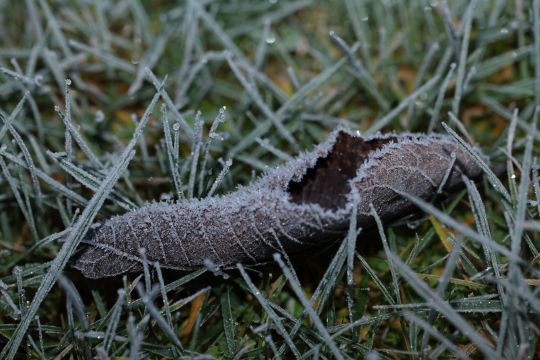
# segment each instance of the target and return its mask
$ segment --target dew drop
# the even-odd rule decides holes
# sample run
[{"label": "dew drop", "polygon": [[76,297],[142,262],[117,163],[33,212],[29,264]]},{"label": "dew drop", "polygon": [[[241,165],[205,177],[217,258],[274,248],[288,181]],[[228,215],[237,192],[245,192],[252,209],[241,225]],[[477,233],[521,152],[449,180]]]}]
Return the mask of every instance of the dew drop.
[{"label": "dew drop", "polygon": [[95,122],[100,123],[104,122],[105,116],[103,112],[104,111],[99,110],[95,112]]},{"label": "dew drop", "polygon": [[34,82],[37,86],[41,86],[43,82],[43,76],[41,75],[36,75],[34,78]]}]

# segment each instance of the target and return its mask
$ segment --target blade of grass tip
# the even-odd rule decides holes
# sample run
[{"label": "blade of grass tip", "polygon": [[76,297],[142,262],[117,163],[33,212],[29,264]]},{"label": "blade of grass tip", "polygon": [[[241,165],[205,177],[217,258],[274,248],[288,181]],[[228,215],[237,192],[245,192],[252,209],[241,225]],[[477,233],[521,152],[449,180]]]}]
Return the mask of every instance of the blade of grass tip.
[{"label": "blade of grass tip", "polygon": [[196,10],[199,16],[203,21],[206,25],[214,34],[226,49],[240,59],[247,61],[244,55],[228,35],[228,32],[223,29],[208,12],[206,12],[202,6],[201,7],[202,2],[195,0],[189,0],[189,4]]},{"label": "blade of grass tip", "polygon": [[139,248],[138,250],[143,263],[143,272],[144,276],[146,293],[149,293],[153,287],[147,259],[146,255],[146,251],[145,248]]},{"label": "blade of grass tip", "polygon": [[[55,106],[55,110],[58,115],[63,121],[67,132],[68,130],[75,141],[79,146],[83,152],[94,166],[99,169],[103,169],[103,165],[88,145],[74,125],[72,121],[71,116],[68,112],[68,108],[66,108],[66,114],[62,113],[59,106]],[[66,107],[68,105],[66,97]],[[66,85],[67,90],[68,85]]]},{"label": "blade of grass tip", "polygon": [[48,27],[50,28],[52,33],[55,40],[61,48],[64,55],[72,55],[67,43],[66,39],[61,31],[61,27],[54,16],[52,11],[45,0],[38,0],[39,3],[44,13],[47,20]]},{"label": "blade of grass tip", "polygon": [[175,92],[176,96],[175,100],[177,104],[182,101],[184,93],[179,90],[183,85],[183,83],[186,79],[187,74],[193,64],[192,63],[194,55],[194,49],[196,45],[200,45],[200,41],[197,35],[199,28],[199,23],[198,14],[190,3],[188,2],[183,9],[184,14],[182,24],[183,27],[182,32],[183,36],[181,40],[183,40],[183,55],[181,64],[176,77],[176,90]]},{"label": "blade of grass tip", "polygon": [[458,34],[453,24],[452,16],[451,15],[447,0],[443,0],[441,6],[439,7],[443,20],[445,27],[446,32],[453,49],[456,57],[458,56],[459,52],[459,45]]},{"label": "blade of grass tip", "polygon": [[99,46],[105,51],[111,51],[111,35],[108,29],[107,17],[105,13],[106,13],[107,8],[106,4],[104,0],[99,0],[94,3],[95,8],[96,20],[96,27],[98,31],[100,39]]},{"label": "blade of grass tip", "polygon": [[[359,1],[345,0],[345,7],[347,10],[347,15],[351,22],[355,37],[361,45],[362,56],[368,63],[366,68],[372,68],[370,61],[372,57],[371,53],[374,49],[370,49],[369,39],[371,38],[372,32],[368,23],[369,18],[366,14],[367,10],[365,1]],[[385,19],[389,30],[392,26],[390,19],[386,18]],[[382,55],[382,52],[378,53]]]},{"label": "blade of grass tip", "polygon": [[353,68],[356,70],[353,74],[358,77],[364,88],[373,98],[379,105],[383,110],[387,110],[389,107],[388,103],[380,93],[377,89],[377,86],[374,80],[362,63],[354,54],[350,47],[348,46],[346,42],[333,31],[330,31],[329,36],[334,42],[345,54]]},{"label": "blade of grass tip", "polygon": [[1,129],[0,130],[0,143],[7,132],[10,128],[11,124],[18,115],[22,109],[30,93],[26,92],[21,99],[17,104],[7,119],[5,119],[1,112],[0,115],[1,120],[2,118],[3,125]]},{"label": "blade of grass tip", "polygon": [[88,330],[88,324],[84,308],[84,304],[81,298],[79,293],[72,282],[68,278],[61,274],[58,279],[59,285],[65,290],[66,296],[70,299],[76,314],[80,322],[81,327],[84,332]]},{"label": "blade of grass tip", "polygon": [[428,133],[432,133],[435,128],[439,119],[439,114],[440,114],[446,92],[448,89],[448,85],[454,74],[454,70],[456,69],[456,63],[450,64],[450,69],[446,75],[439,89],[439,93],[437,95],[437,100],[435,100],[435,103],[429,124],[428,129]]},{"label": "blade of grass tip", "polygon": [[27,308],[26,293],[24,288],[23,285],[22,270],[20,266],[16,266],[13,270],[13,274],[16,280],[18,298],[19,302],[19,307],[21,310],[22,317],[25,313]]},{"label": "blade of grass tip", "polygon": [[287,74],[295,91],[296,93],[300,88],[301,86],[295,71],[293,67],[289,66],[287,69]]},{"label": "blade of grass tip", "polygon": [[216,132],[219,125],[225,121],[226,112],[227,108],[224,106],[219,109],[218,115],[214,119],[209,130],[208,137],[204,144],[203,154],[203,161],[201,167],[199,179],[199,189],[198,187],[199,196],[202,195],[204,181],[206,174],[207,163],[210,157],[210,149],[212,142],[216,139],[220,139],[220,135]]},{"label": "blade of grass tip", "polygon": [[7,76],[11,77],[16,80],[31,86],[35,84],[34,79],[28,77],[24,75],[6,68],[2,67],[0,67],[0,73]]},{"label": "blade of grass tip", "polygon": [[[89,202],[80,195],[68,188],[51,177],[41,170],[36,168],[35,171],[38,177],[48,185],[59,192],[63,195],[70,198],[75,201],[79,204],[85,205]],[[6,152],[4,147],[0,147],[0,156],[4,157],[14,164],[27,168],[27,164],[17,157],[13,155]]]},{"label": "blade of grass tip", "polygon": [[280,354],[270,334],[264,338],[265,342],[267,342],[271,349],[274,355],[273,359],[280,360],[282,359]]},{"label": "blade of grass tip", "polygon": [[163,100],[173,114],[177,124],[179,125],[186,136],[186,140],[189,141],[193,138],[193,131],[177,108],[172,100],[162,85],[162,82],[159,81],[150,68],[146,68],[146,73],[150,81],[156,89],[160,94]]},{"label": "blade of grass tip", "polygon": [[189,176],[188,189],[188,200],[193,198],[197,168],[200,152],[202,141],[203,124],[204,122],[202,115],[200,111],[197,111],[195,118],[195,126],[192,145],[192,151],[190,159],[191,161],[191,168]]},{"label": "blade of grass tip", "polygon": [[38,208],[42,208],[42,195],[41,191],[35,170],[35,166],[29,151],[20,135],[12,124],[12,123],[21,110],[29,95],[26,91],[24,95],[8,118],[6,119],[0,113],[0,119],[4,125],[0,131],[0,143],[7,130],[9,131],[22,153],[26,163],[27,163],[31,178],[33,188],[37,201]]},{"label": "blade of grass tip", "polygon": [[172,328],[172,317],[169,303],[162,273],[161,268],[158,261],[153,264],[157,274],[160,290],[166,317],[168,323]]},{"label": "blade of grass tip", "polygon": [[[88,330],[88,322],[86,319],[83,302],[79,293],[73,284],[68,278],[61,274],[58,278],[58,282],[66,293],[67,301],[71,304],[71,308],[75,309],[75,313],[76,313],[80,323],[83,333],[86,333]],[[84,354],[87,359],[89,359],[92,357],[91,352],[91,345],[89,339],[86,337],[82,337],[82,344],[84,348]]]},{"label": "blade of grass tip", "polygon": [[[10,173],[7,165],[1,157],[0,159],[0,168],[4,177],[8,183],[11,189],[11,191],[16,200],[17,204],[25,219],[30,226],[32,234],[35,239],[39,239],[33,215],[29,210],[26,203],[19,192],[18,187],[16,181]],[[3,150],[4,145],[0,150]]]},{"label": "blade of grass tip", "polygon": [[444,316],[464,335],[477,346],[480,351],[489,359],[502,359],[494,350],[488,342],[458,313],[449,305],[447,301],[443,299],[424,282],[417,277],[413,270],[403,263],[397,255],[390,253],[390,257],[402,276],[409,284],[425,301],[429,303],[432,308],[439,312]]},{"label": "blade of grass tip", "polygon": [[301,355],[299,351],[292,340],[290,336],[287,332],[280,319],[271,306],[266,298],[261,292],[255,285],[252,281],[242,265],[238,262],[237,266],[243,278],[251,292],[259,302],[270,319],[274,323],[276,330],[281,336],[287,344],[293,353],[296,358],[299,358]]},{"label": "blade of grass tip", "polygon": [[39,316],[36,316],[35,321],[36,319],[37,330],[38,328],[39,343],[40,347],[39,348],[41,357],[44,358],[45,358],[44,342],[43,337],[43,331]]},{"label": "blade of grass tip", "polygon": [[176,160],[174,149],[174,145],[172,139],[171,131],[168,118],[167,107],[164,103],[161,107],[163,127],[164,134],[168,160],[169,160],[169,170],[173,179],[174,184],[178,199],[183,199],[182,184],[179,174],[178,162]]},{"label": "blade of grass tip", "polygon": [[[171,307],[172,310],[175,311],[180,309],[186,305],[191,303],[197,300],[197,298],[201,297],[201,295],[208,293],[211,289],[210,285],[207,287],[203,288],[188,296],[174,302]],[[200,308],[204,308],[203,306]]]},{"label": "blade of grass tip", "polygon": [[142,299],[148,312],[156,322],[159,327],[174,346],[172,351],[181,355],[183,352],[183,347],[179,339],[174,330],[161,315],[159,310],[155,306],[148,293],[145,293],[140,283],[136,287],[137,292]]},{"label": "blade of grass tip", "polygon": [[[42,208],[43,198],[37,175],[35,170],[36,168],[34,162],[28,149],[21,136],[11,124],[9,130],[19,148],[20,148],[26,163],[31,176],[32,185],[37,202],[38,208]],[[28,209],[31,211],[31,208]]]},{"label": "blade of grass tip", "polygon": [[66,312],[65,316],[67,321],[68,328],[66,332],[66,337],[69,337],[72,348],[75,353],[81,353],[80,347],[80,343],[78,338],[76,334],[76,327],[73,314],[73,305],[70,297],[66,297]]},{"label": "blade of grass tip", "polygon": [[509,183],[511,196],[512,196],[513,204],[515,204],[517,196],[517,192],[516,177],[514,167],[512,161],[512,153],[515,134],[519,116],[518,115],[518,109],[515,109],[513,113],[509,128],[508,129],[508,133],[506,145],[507,159],[506,163],[507,167],[508,183]]},{"label": "blade of grass tip", "polygon": [[[150,167],[150,162],[147,145],[145,140],[144,137],[140,137],[139,140],[139,145],[141,152],[142,159],[143,165],[143,169],[147,172]],[[137,116],[136,114],[132,114],[131,117],[130,117],[135,126],[136,127],[138,123]]]},{"label": "blade of grass tip", "polygon": [[469,144],[473,145],[476,143],[475,142],[468,132],[467,130],[461,121],[456,117],[454,113],[450,112],[447,114],[449,114],[450,122],[455,125],[462,135],[466,139]]},{"label": "blade of grass tip", "polygon": [[[474,218],[476,224],[477,232],[485,237],[490,241],[491,243],[492,239],[486,212],[482,199],[474,183],[465,176],[462,176],[462,180],[466,186],[473,213]],[[490,248],[484,247],[485,262],[488,263],[490,262],[489,249]]]},{"label": "blade of grass tip", "polygon": [[475,184],[467,178],[463,177],[464,182],[466,186],[469,195],[469,199],[473,207],[473,213],[476,219],[478,232],[488,240],[486,244],[482,244],[484,251],[486,263],[490,263],[497,280],[497,286],[501,302],[504,302],[505,296],[502,286],[500,283],[501,276],[498,261],[496,256],[490,245],[493,241],[486,212],[485,207],[479,192]]},{"label": "blade of grass tip", "polygon": [[441,194],[442,193],[447,182],[454,168],[457,157],[455,153],[456,152],[451,152],[450,156],[451,160],[449,165],[439,185],[437,190],[437,194]]},{"label": "blade of grass tip", "polygon": [[[61,154],[50,153],[47,149],[47,155],[51,157],[56,163],[58,163],[63,170],[79,182],[83,186],[92,190],[92,191],[96,191],[99,186],[99,179],[85,170],[70,162]],[[121,207],[129,211],[137,208],[137,205],[127,198],[116,191],[112,191],[109,197]]]},{"label": "blade of grass tip", "polygon": [[276,253],[273,257],[278,264],[291,285],[296,295],[310,316],[314,324],[325,343],[328,346],[335,358],[340,359],[345,359],[344,354],[339,349],[331,337],[328,331],[313,308],[310,302],[305,295],[299,283],[291,271],[285,264],[281,258],[281,255]]},{"label": "blade of grass tip", "polygon": [[[64,92],[65,108],[65,121],[71,121],[71,95],[70,91],[71,79],[65,79],[65,88]],[[65,151],[69,162],[74,162],[73,142],[68,128],[66,125],[65,134]],[[72,202],[68,197],[66,200],[66,205],[67,211],[69,216],[72,216]],[[66,184],[69,188],[73,187],[71,176],[68,174],[66,177]]]},{"label": "blade of grass tip", "polygon": [[[466,354],[457,346],[453,343],[433,326],[432,324],[418,317],[412,312],[406,312],[405,316],[409,321],[413,322],[422,328],[426,334],[436,339],[441,343],[448,349],[454,353],[458,358],[466,360],[471,358]],[[429,358],[429,354],[427,352],[428,349],[426,347],[422,347],[422,355]]]},{"label": "blade of grass tip", "polygon": [[[294,277],[298,280],[298,277],[294,268],[292,264],[292,262],[288,254],[285,250],[284,245],[283,247],[282,242],[274,229],[269,230],[273,236],[275,241],[279,247],[279,251],[285,259],[290,268],[290,270]],[[298,241],[295,237],[290,237],[290,240],[294,241]]]},{"label": "blade of grass tip", "polygon": [[254,84],[248,81],[242,73],[238,65],[234,62],[230,53],[229,52],[226,56],[227,63],[239,81],[253,101],[265,116],[270,119],[283,138],[287,140],[291,145],[296,146],[298,145],[294,138],[284,125],[281,118],[280,118],[268,107]]},{"label": "blade of grass tip", "polygon": [[423,240],[421,240],[417,232],[415,235],[415,242],[405,262],[406,264],[410,266],[416,257],[418,255],[421,243],[428,235],[428,234],[425,235]]},{"label": "blade of grass tip", "polygon": [[139,0],[128,0],[129,6],[137,22],[140,27],[143,38],[144,37],[146,44],[151,44],[153,41],[153,34],[152,29],[150,25],[150,20],[145,9],[142,5]]},{"label": "blade of grass tip", "polygon": [[[528,194],[530,182],[530,174],[532,158],[533,140],[532,136],[528,135],[525,149],[523,157],[522,167],[520,183],[518,189],[518,194],[515,215],[514,228],[510,230],[511,242],[511,250],[514,255],[520,257],[524,232],[523,225],[525,219],[527,210]],[[515,287],[518,292],[525,286],[524,281],[524,276],[519,265],[515,262],[511,261],[508,277]],[[525,330],[525,325],[522,317],[516,313],[515,319],[519,330],[520,339],[520,343],[526,343],[527,340],[524,338]],[[512,292],[508,295],[510,304],[519,304],[516,298],[519,294]]]},{"label": "blade of grass tip", "polygon": [[355,322],[354,292],[354,260],[357,236],[358,236],[357,221],[357,209],[359,200],[359,196],[356,192],[352,204],[352,210],[347,237],[347,302],[350,322]]},{"label": "blade of grass tip", "polygon": [[[448,258],[446,262],[445,267],[441,276],[440,276],[438,285],[435,292],[439,296],[444,300],[444,293],[449,282],[449,281],[453,274],[456,267],[458,258],[460,254],[461,246],[460,242],[456,241]],[[421,345],[420,351],[425,353],[428,349],[428,344],[429,340],[430,332],[424,330]],[[434,323],[438,314],[435,309],[431,309],[429,313],[427,323],[432,327]]]},{"label": "blade of grass tip", "polygon": [[183,77],[181,77],[182,68],[179,72],[177,78],[180,83],[176,92],[175,91],[176,106],[181,107],[187,104],[187,98],[186,94],[196,80],[199,73],[203,73],[203,77],[209,75],[206,73],[209,62],[220,62],[224,61],[227,50],[221,51],[208,51],[201,55],[194,64],[189,64],[189,72]]},{"label": "blade of grass tip", "polygon": [[36,240],[39,239],[36,225],[40,223],[36,223],[35,218],[30,199],[30,192],[27,186],[22,185],[24,182],[23,174],[20,172],[18,172],[19,183],[22,184],[21,189],[23,193],[26,206],[29,212],[30,218],[30,222],[31,230],[33,236]]},{"label": "blade of grass tip", "polygon": [[132,138],[107,176],[84,210],[74,226],[72,231],[66,239],[43,279],[33,299],[27,312],[22,318],[7,344],[5,346],[0,354],[0,358],[11,360],[14,358],[32,320],[36,314],[41,304],[54,285],[58,276],[66,265],[71,255],[77,247],[97,214],[103,203],[121,175],[127,167],[134,154],[133,150],[137,143],[138,139],[142,134],[152,111],[159,98],[159,92],[153,98],[138,126],[136,129]]},{"label": "blade of grass tip", "polygon": [[158,39],[154,41],[151,47],[145,54],[140,62],[136,73],[136,77],[132,84],[128,90],[128,95],[134,95],[142,86],[144,82],[146,68],[154,68],[157,62],[160,58],[172,33],[172,29],[168,28],[170,29],[165,29],[163,33],[156,38]]},{"label": "blade of grass tip", "polygon": [[254,65],[256,69],[260,70],[264,63],[266,56],[269,42],[274,42],[276,37],[272,37],[270,33],[271,31],[271,21],[268,17],[263,20],[263,29],[255,54]]},{"label": "blade of grass tip", "polygon": [[[471,157],[478,166],[483,170],[487,177],[490,182],[496,191],[500,193],[508,203],[511,203],[511,198],[508,192],[502,183],[497,177],[475,149],[474,149],[468,144],[453,130],[447,125],[443,121],[442,126]],[[449,113],[450,116],[455,116],[451,113]]]},{"label": "blade of grass tip", "polygon": [[384,250],[388,261],[388,265],[391,273],[392,278],[392,282],[396,303],[399,304],[401,303],[401,299],[399,285],[399,278],[395,268],[389,255],[391,253],[391,249],[389,247],[388,243],[382,222],[375,209],[373,205],[374,204],[370,204],[370,211],[376,223],[379,234],[380,235]]},{"label": "blade of grass tip", "polygon": [[469,4],[465,13],[463,21],[464,23],[463,33],[463,37],[461,43],[461,49],[460,53],[456,79],[456,89],[452,105],[452,110],[454,114],[459,114],[460,103],[462,96],[464,88],[465,70],[467,59],[472,22],[474,15],[474,10],[476,6],[476,0],[472,0]]},{"label": "blade of grass tip", "polygon": [[284,102],[275,114],[281,119],[285,116],[288,111],[299,104],[311,93],[321,86],[328,83],[329,79],[336,73],[340,70],[347,61],[347,57],[343,57],[338,60],[332,65],[327,67],[316,76],[310,80]]},{"label": "blade of grass tip", "polygon": [[425,83],[420,87],[403,100],[393,109],[385,115],[374,122],[371,126],[365,133],[368,134],[372,134],[380,130],[398,116],[400,112],[407,108],[410,102],[414,101],[419,95],[426,92],[432,88],[439,80],[439,76],[435,76]]},{"label": "blade of grass tip", "polygon": [[214,182],[211,187],[211,188],[206,196],[211,197],[215,192],[218,188],[229,171],[229,170],[232,165],[232,159],[228,159],[228,160],[224,162],[224,165],[222,169],[216,178]]},{"label": "blade of grass tip", "polygon": [[133,74],[136,72],[136,68],[129,62],[115,56],[110,53],[106,52],[99,48],[95,48],[91,47],[72,39],[71,38],[68,42],[70,46],[77,50],[82,52],[87,53],[103,61],[109,67],[127,72],[129,74]]},{"label": "blade of grass tip", "polygon": [[32,24],[34,28],[35,33],[40,41],[43,36],[44,32],[43,29],[35,4],[35,0],[25,0],[25,4]]},{"label": "blade of grass tip", "polygon": [[108,323],[103,342],[103,348],[106,354],[108,354],[112,345],[114,338],[116,335],[117,329],[120,319],[122,312],[123,305],[125,302],[125,296],[126,294],[124,289],[120,288],[117,292],[118,295],[117,300],[113,306],[111,316]]},{"label": "blade of grass tip", "polygon": [[396,300],[392,296],[390,292],[379,277],[378,277],[376,273],[373,269],[368,263],[364,257],[362,257],[358,252],[356,255],[360,261],[361,264],[371,278],[383,294],[384,298],[392,305],[396,304]]},{"label": "blade of grass tip", "polygon": [[[434,42],[429,48],[421,63],[417,73],[415,77],[413,88],[417,89],[423,79],[425,75],[431,66],[435,55],[439,51],[440,47],[439,42]],[[413,101],[408,105],[407,116],[405,124],[410,124],[414,111],[415,105]]]},{"label": "blade of grass tip", "polygon": [[233,316],[231,307],[230,294],[230,287],[227,283],[224,288],[226,288],[225,293],[221,298],[221,308],[222,314],[223,328],[225,335],[227,348],[228,352],[231,357],[236,353],[236,340],[235,342],[236,335],[236,329],[235,322]]},{"label": "blade of grass tip", "polygon": [[262,139],[258,137],[255,140],[261,147],[265,149],[269,152],[274,155],[279,159],[285,161],[289,161],[293,158],[290,155],[278,149],[270,143],[268,139]]},{"label": "blade of grass tip", "polygon": [[11,297],[8,291],[8,287],[1,279],[0,282],[0,294],[4,295],[5,300],[8,305],[13,311],[14,318],[15,317],[21,316],[21,312]]}]

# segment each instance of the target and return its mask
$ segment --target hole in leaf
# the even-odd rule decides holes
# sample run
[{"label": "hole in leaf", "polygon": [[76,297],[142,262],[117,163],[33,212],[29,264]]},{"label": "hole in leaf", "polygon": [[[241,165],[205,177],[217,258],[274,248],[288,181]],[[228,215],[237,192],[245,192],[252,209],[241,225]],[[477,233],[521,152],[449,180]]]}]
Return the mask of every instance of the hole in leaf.
[{"label": "hole in leaf", "polygon": [[343,132],[337,135],[335,144],[332,149],[326,157],[318,159],[314,167],[308,169],[303,178],[299,181],[293,181],[289,182],[288,187],[292,202],[300,204],[309,203],[315,203],[324,208],[335,210],[342,208],[346,205],[347,200],[346,196],[350,191],[350,187],[349,180],[356,176],[358,168],[368,159],[371,152],[384,146],[386,144],[397,140],[393,137],[382,139],[374,139],[366,141],[360,137],[355,137]]}]

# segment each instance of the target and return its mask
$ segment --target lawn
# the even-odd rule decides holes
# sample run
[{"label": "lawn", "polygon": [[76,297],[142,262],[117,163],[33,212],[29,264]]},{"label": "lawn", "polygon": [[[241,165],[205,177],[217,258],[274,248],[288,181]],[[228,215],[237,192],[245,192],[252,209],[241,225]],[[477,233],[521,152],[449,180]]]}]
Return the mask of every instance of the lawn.
[{"label": "lawn", "polygon": [[[540,185],[537,124],[540,113],[540,0],[471,0],[353,0],[331,1],[307,0],[184,0],[0,0],[0,358],[77,359],[195,358],[199,359],[310,358],[423,359],[447,358],[540,359]],[[182,203],[229,194],[320,143],[340,126],[367,136],[382,132],[444,133],[483,170],[480,179],[463,179],[462,187],[453,193],[434,193],[430,199],[410,198],[418,210],[394,221],[381,223],[374,212],[374,227],[359,230],[351,220],[349,231],[298,253],[284,253],[265,264],[220,268],[210,262],[195,271],[176,271],[145,260],[142,271],[97,280],[85,278],[69,261],[93,223],[140,208],[147,202]]]}]

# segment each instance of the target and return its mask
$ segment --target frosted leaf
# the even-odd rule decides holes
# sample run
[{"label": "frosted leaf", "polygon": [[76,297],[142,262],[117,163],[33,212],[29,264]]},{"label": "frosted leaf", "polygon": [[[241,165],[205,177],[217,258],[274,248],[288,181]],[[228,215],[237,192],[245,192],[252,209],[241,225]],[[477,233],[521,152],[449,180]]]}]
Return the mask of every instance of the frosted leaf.
[{"label": "frosted leaf", "polygon": [[198,269],[212,263],[223,269],[234,267],[238,263],[263,263],[272,260],[272,254],[282,247],[287,252],[299,252],[324,243],[335,236],[336,232],[347,232],[353,205],[357,204],[357,225],[365,230],[376,225],[370,210],[371,203],[383,222],[407,215],[415,211],[414,205],[398,193],[407,193],[418,198],[431,199],[440,186],[449,191],[462,185],[462,174],[472,179],[480,176],[481,170],[466,152],[448,136],[417,134],[382,134],[366,137],[345,129],[339,129],[311,152],[302,154],[279,167],[270,170],[250,184],[224,196],[213,196],[202,199],[192,199],[173,204],[155,203],[148,204],[137,210],[106,220],[87,233],[78,252],[72,259],[72,265],[88,277],[97,278],[117,275],[132,271],[142,271],[144,262],[137,249],[145,247],[148,263],[159,262],[162,267],[185,270]]}]

